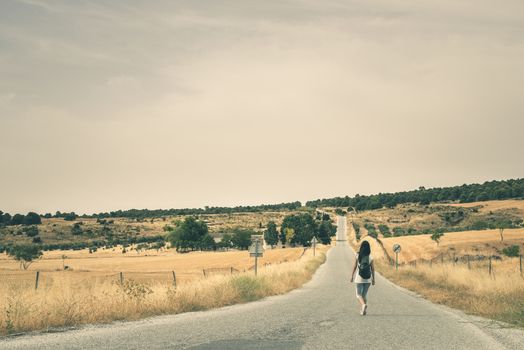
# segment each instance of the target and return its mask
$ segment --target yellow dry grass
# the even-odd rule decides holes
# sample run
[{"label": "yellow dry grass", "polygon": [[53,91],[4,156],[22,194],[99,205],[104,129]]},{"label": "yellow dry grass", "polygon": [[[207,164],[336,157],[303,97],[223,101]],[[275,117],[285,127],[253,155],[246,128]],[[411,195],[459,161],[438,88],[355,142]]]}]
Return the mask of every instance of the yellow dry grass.
[{"label": "yellow dry grass", "polygon": [[[201,310],[259,299],[266,296],[284,293],[300,286],[310,278],[316,269],[325,259],[325,253],[329,247],[319,245],[317,257],[313,257],[310,249],[301,259],[285,263],[269,265],[259,271],[259,276],[255,277],[252,271],[231,275],[217,275],[180,285],[175,289],[170,282],[150,281],[144,284],[129,278],[122,284],[110,279],[88,279],[80,280],[74,276],[74,271],[63,275],[35,291],[32,283],[3,282],[0,286],[0,310],[4,310],[0,315],[0,334],[5,334],[35,330],[44,330],[51,327],[72,326],[89,323],[108,322],[116,320],[132,320],[153,315],[178,313],[183,312]],[[213,254],[233,257],[236,252]],[[187,254],[182,257],[186,259],[192,254]],[[203,258],[203,254],[193,254]]]},{"label": "yellow dry grass", "polygon": [[518,209],[522,215],[524,212],[524,200],[519,200],[514,199],[510,200],[498,200],[478,202],[464,203],[458,203],[448,204],[449,206],[462,207],[472,208],[473,207],[480,207],[478,211],[485,212],[494,211],[506,209]]},{"label": "yellow dry grass", "polygon": [[399,258],[399,262],[407,262],[419,259],[431,259],[443,253],[450,254],[450,248],[457,255],[473,255],[477,254],[490,255],[504,247],[515,244],[524,248],[524,228],[517,229],[508,229],[504,230],[504,242],[500,242],[499,230],[486,230],[445,233],[438,246],[431,238],[431,235],[401,236],[381,239],[384,247],[390,256],[393,254],[392,248],[394,244],[400,244],[402,248]]},{"label": "yellow dry grass", "polygon": [[[157,281],[172,281],[172,270],[176,273],[178,285],[203,277],[203,269],[233,269],[241,271],[248,270],[254,265],[254,258],[250,258],[247,251],[208,252],[176,253],[174,249],[170,249],[158,252],[151,250],[139,253],[132,251],[122,255],[120,247],[113,250],[102,250],[89,254],[87,250],[75,251],[57,251],[45,252],[43,258],[34,262],[27,271],[20,271],[18,263],[4,254],[0,258],[0,275],[4,281],[30,283],[34,281],[35,271],[41,271],[41,285],[48,283],[54,283],[64,278],[80,282],[86,280],[117,280],[121,271],[125,277],[145,282],[152,280]],[[287,248],[266,250],[263,257],[259,259],[259,267],[263,268],[266,264],[275,264],[297,260],[303,254],[304,248]],[[68,271],[63,271],[63,263],[69,267]],[[67,256],[66,260],[61,260],[63,255]]]},{"label": "yellow dry grass", "polygon": [[[507,322],[516,326],[524,327],[524,279],[520,271],[520,258],[504,258],[500,261],[492,260],[490,276],[488,260],[480,261],[471,261],[469,265],[463,259],[455,263],[449,262],[452,253],[457,256],[470,255],[490,255],[506,246],[517,244],[524,248],[524,229],[508,229],[504,231],[504,243],[500,243],[499,230],[472,231],[448,233],[444,235],[439,246],[427,235],[407,236],[384,238],[378,241],[368,236],[363,237],[361,241],[357,242],[353,228],[348,224],[348,239],[356,250],[363,239],[370,243],[373,255],[377,260],[377,270],[387,278],[397,284],[420,294],[429,300],[462,310],[468,313]],[[399,256],[400,264],[421,259],[428,260],[446,253],[445,263],[440,263],[439,259],[432,263],[421,263],[400,265],[398,272],[386,259],[385,250],[390,256],[394,256],[392,247],[396,242],[403,248]]]},{"label": "yellow dry grass", "polygon": [[383,262],[377,265],[379,272],[395,283],[406,288],[414,291],[434,302],[444,304],[454,308],[460,309],[468,313],[503,321],[517,326],[524,327],[524,278],[520,275],[518,257],[494,262],[492,266],[493,275],[489,275],[487,263],[473,263],[470,270],[466,264],[418,264],[414,266],[408,265],[400,266],[397,272],[394,267]]}]

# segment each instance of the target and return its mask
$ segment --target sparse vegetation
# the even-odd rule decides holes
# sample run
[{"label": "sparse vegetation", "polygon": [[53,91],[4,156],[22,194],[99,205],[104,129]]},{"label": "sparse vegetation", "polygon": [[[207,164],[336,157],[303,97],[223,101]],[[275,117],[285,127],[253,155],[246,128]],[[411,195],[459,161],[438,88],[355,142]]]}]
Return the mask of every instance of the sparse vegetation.
[{"label": "sparse vegetation", "polygon": [[[127,278],[122,284],[118,279],[110,280],[84,280],[80,283],[66,279],[56,280],[43,291],[35,291],[31,284],[21,288],[10,283],[1,283],[0,288],[0,309],[6,310],[0,314],[0,335],[55,327],[72,326],[90,323],[110,322],[114,320],[133,320],[154,315],[171,314],[209,309],[227,305],[252,301],[268,296],[285,293],[300,286],[310,279],[315,270],[325,259],[326,247],[320,249],[321,253],[313,257],[311,252],[298,261],[269,266],[260,270],[257,278],[250,272],[228,275],[218,275],[181,285],[175,289],[171,283],[154,282],[146,283]],[[184,257],[200,253],[183,254]],[[229,253],[212,253],[220,255]],[[285,252],[291,249],[279,250]]]},{"label": "sparse vegetation", "polygon": [[439,232],[435,232],[431,235],[431,239],[436,242],[437,246],[439,245],[440,241],[440,240],[444,234],[445,233]]},{"label": "sparse vegetation", "polygon": [[487,268],[477,268],[473,265],[470,270],[466,264],[459,265],[452,263],[436,264],[430,265],[426,264],[408,265],[401,266],[397,272],[390,264],[382,263],[378,265],[378,269],[383,275],[397,284],[420,294],[433,302],[446,304],[451,307],[463,310],[468,313],[507,322],[515,326],[524,327],[524,316],[522,312],[524,308],[524,281],[515,270],[517,263],[515,259],[495,264],[494,269],[495,278],[489,275]]},{"label": "sparse vegetation", "polygon": [[8,255],[16,260],[20,262],[20,269],[26,270],[34,261],[42,256],[42,251],[39,245],[33,244],[28,245],[17,245],[13,247],[8,250]]},{"label": "sparse vegetation", "polygon": [[390,237],[391,235],[391,234],[390,230],[388,226],[384,224],[380,224],[379,223],[378,228],[381,234],[385,237]]},{"label": "sparse vegetation", "polygon": [[355,237],[358,242],[360,239],[360,225],[355,222],[352,222],[352,225],[354,229],[355,233]]},{"label": "sparse vegetation", "polygon": [[520,246],[516,245],[511,245],[513,246],[507,247],[502,250],[503,254],[509,257],[518,257],[520,254]]}]

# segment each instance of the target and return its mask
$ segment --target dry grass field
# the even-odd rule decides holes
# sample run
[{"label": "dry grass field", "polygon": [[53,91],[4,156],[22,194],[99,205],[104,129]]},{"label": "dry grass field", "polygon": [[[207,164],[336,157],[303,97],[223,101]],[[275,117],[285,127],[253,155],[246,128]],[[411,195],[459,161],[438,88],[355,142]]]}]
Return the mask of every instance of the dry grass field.
[{"label": "dry grass field", "polygon": [[[99,250],[90,254],[86,249],[79,251],[55,251],[45,252],[42,258],[34,262],[27,271],[21,271],[18,263],[4,254],[0,255],[0,275],[2,280],[25,285],[34,285],[35,271],[40,271],[40,284],[42,288],[57,283],[63,279],[80,283],[90,281],[118,280],[120,272],[127,278],[146,283],[153,282],[173,282],[172,270],[176,272],[177,284],[184,284],[203,277],[203,269],[221,269],[224,274],[232,268],[236,271],[250,270],[254,264],[254,258],[250,258],[248,251],[208,252],[177,253],[173,248],[160,251],[150,250],[139,253],[132,251],[125,254],[121,253],[122,247],[113,249]],[[280,249],[266,250],[263,257],[259,259],[259,267],[263,268],[267,264],[276,264],[298,260],[304,252],[304,248],[286,248]],[[63,270],[64,265],[68,265],[68,270]],[[62,256],[68,257],[62,260]]]},{"label": "dry grass field", "polygon": [[473,263],[470,268],[465,264],[441,263],[428,264],[406,265],[400,266],[398,270],[383,261],[378,266],[379,272],[398,285],[414,291],[435,303],[439,303],[462,310],[468,313],[506,322],[513,325],[524,328],[524,279],[519,273],[519,263],[518,258],[509,258],[502,261],[493,262],[493,272],[490,276],[486,263]]},{"label": "dry grass field", "polygon": [[[516,244],[524,252],[524,228],[504,229],[504,242],[500,241],[499,230],[490,230],[455,232],[445,233],[438,246],[428,235],[403,236],[375,239],[366,235],[366,229],[361,229],[362,239],[370,242],[373,254],[377,260],[377,268],[380,273],[395,283],[420,294],[429,300],[463,310],[468,313],[503,321],[516,326],[524,327],[524,278],[520,270],[520,259],[505,257],[501,254],[503,248]],[[468,207],[481,207],[479,211],[485,212],[507,210],[515,211],[524,209],[523,201],[490,201],[492,202],[468,203]],[[392,248],[395,243],[400,244],[402,248],[399,258],[400,265],[397,271],[385,256],[395,257]],[[490,275],[489,259],[467,261],[463,257],[470,255],[487,257],[492,255],[501,256],[501,260],[492,259]],[[348,225],[348,238],[356,250],[361,242],[357,242],[352,225]],[[384,216],[384,212],[374,215]],[[384,221],[391,220],[383,216]],[[348,215],[350,221],[354,216]],[[457,262],[452,258],[457,257]]]},{"label": "dry grass field", "polygon": [[399,235],[417,234],[426,230],[442,229],[451,231],[468,231],[479,225],[496,225],[501,221],[510,221],[524,228],[524,200],[503,200],[501,201],[494,201],[467,203],[455,203],[451,204],[441,203],[436,203],[428,205],[412,204],[405,204],[399,205],[394,208],[385,208],[348,214],[348,219],[357,224],[366,232],[364,225],[374,225],[378,232],[379,239],[384,236],[379,231],[379,225],[387,226],[392,236],[398,235],[396,229],[404,232]]},{"label": "dry grass field", "polygon": [[450,206],[469,208],[479,207],[479,211],[485,212],[501,210],[506,209],[515,209],[519,210],[522,215],[524,215],[524,200],[517,200],[498,200],[480,202],[462,203],[446,204]]},{"label": "dry grass field", "polygon": [[487,256],[495,254],[500,255],[503,248],[513,245],[519,245],[524,252],[524,228],[517,229],[508,229],[504,230],[504,242],[500,242],[499,230],[488,230],[457,232],[446,233],[441,239],[438,246],[432,239],[430,235],[424,235],[393,237],[381,239],[384,247],[391,257],[393,254],[393,244],[400,244],[402,248],[399,258],[399,262],[408,262],[421,259],[427,260],[435,258],[442,254],[448,256],[483,255]]},{"label": "dry grass field", "polygon": [[[255,300],[270,295],[281,294],[298,287],[311,278],[315,270],[325,259],[325,253],[329,247],[320,245],[315,258],[310,249],[301,257],[303,248],[291,248],[266,251],[257,278],[252,271],[243,272],[243,268],[249,268],[253,262],[246,251],[240,252],[195,253],[179,254],[168,252],[150,256],[124,257],[117,253],[113,256],[102,251],[98,257],[79,252],[70,252],[71,258],[66,261],[73,271],[53,271],[61,267],[60,253],[47,253],[43,260],[32,265],[28,279],[15,269],[16,265],[5,259],[0,261],[2,280],[0,289],[0,323],[0,334],[5,334],[98,322],[110,322],[116,320],[131,320],[154,315],[201,310]],[[234,266],[242,271],[234,274],[224,274],[188,279],[173,288],[170,272],[174,267],[179,273],[211,267],[227,267]],[[38,290],[34,289],[34,268],[42,269],[43,281]],[[140,272],[161,270],[162,277],[140,280]],[[118,282],[117,274],[112,274],[123,270],[126,277],[123,284]]]}]

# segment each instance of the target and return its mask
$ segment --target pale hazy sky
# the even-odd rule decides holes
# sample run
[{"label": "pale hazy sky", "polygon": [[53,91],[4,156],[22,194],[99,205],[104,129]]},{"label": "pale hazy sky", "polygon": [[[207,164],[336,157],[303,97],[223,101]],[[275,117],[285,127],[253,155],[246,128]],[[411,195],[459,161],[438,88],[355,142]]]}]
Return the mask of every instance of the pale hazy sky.
[{"label": "pale hazy sky", "polygon": [[140,1],[0,0],[0,209],[8,212],[53,211],[99,212],[118,209],[223,206],[270,203],[392,191],[522,177],[524,172],[524,0],[452,0],[270,1],[266,0],[206,1]]}]

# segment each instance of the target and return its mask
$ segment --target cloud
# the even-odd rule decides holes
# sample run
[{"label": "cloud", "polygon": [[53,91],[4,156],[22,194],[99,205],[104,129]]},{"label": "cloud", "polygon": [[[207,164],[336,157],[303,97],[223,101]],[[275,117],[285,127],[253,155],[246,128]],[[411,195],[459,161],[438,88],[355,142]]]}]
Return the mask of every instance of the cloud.
[{"label": "cloud", "polygon": [[15,99],[16,95],[15,93],[9,93],[5,94],[0,94],[0,106],[4,106],[8,104]]},{"label": "cloud", "polygon": [[141,87],[140,81],[136,78],[131,76],[116,76],[108,79],[105,85],[111,89],[118,90],[137,89]]},{"label": "cloud", "polygon": [[[421,185],[446,185],[522,174],[524,165],[508,150],[524,148],[521,87],[524,76],[524,37],[521,25],[523,2],[508,0],[505,6],[493,7],[491,0],[478,0],[473,7],[468,1],[392,0],[363,1],[314,0],[268,1],[125,1],[95,2],[26,0],[13,12],[5,2],[0,2],[0,29],[1,59],[0,104],[7,105],[13,117],[0,125],[9,135],[0,139],[0,151],[12,166],[0,175],[2,207],[54,210],[97,210],[152,206],[234,205],[403,189]],[[34,175],[30,168],[35,163],[42,175],[33,189],[21,191]]]}]

